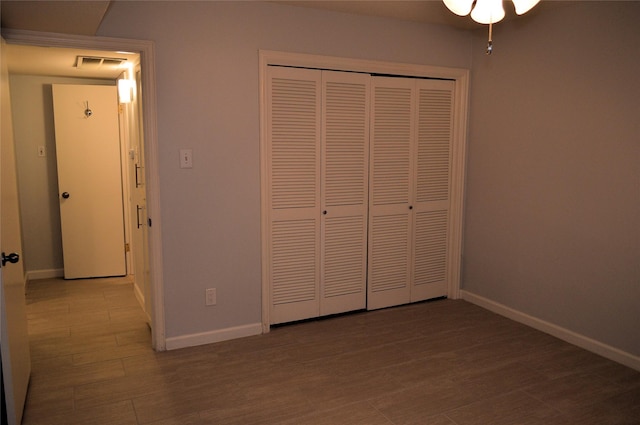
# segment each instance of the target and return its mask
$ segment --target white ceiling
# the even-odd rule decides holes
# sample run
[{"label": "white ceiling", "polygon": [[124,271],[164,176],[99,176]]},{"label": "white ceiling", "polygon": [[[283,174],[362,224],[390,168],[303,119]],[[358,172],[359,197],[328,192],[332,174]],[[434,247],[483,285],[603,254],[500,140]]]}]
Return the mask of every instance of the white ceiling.
[{"label": "white ceiling", "polygon": [[[1,28],[94,36],[113,2],[127,0],[99,1],[66,0],[64,1],[0,0]],[[484,26],[474,22],[468,17],[459,17],[450,12],[441,0],[276,0],[272,2],[294,6],[329,10],[347,13],[391,18],[449,26],[463,30],[479,29]],[[115,69],[82,70],[75,68],[76,56],[80,54],[92,56],[125,57],[132,62],[138,59],[134,56],[111,52],[91,52],[68,49],[46,48],[31,46],[7,45],[7,62],[11,73],[86,77],[115,79],[122,71]],[[513,19],[525,19],[531,15],[548,11],[556,7],[570,3],[565,1],[543,1],[524,17],[516,17],[511,2],[505,1],[506,20]]]},{"label": "white ceiling", "polygon": [[[5,28],[83,35],[95,35],[111,4],[126,0],[99,1],[63,0],[1,0],[0,5],[1,26]],[[451,13],[440,0],[271,0],[271,2],[295,6],[336,11],[348,13],[392,18],[450,26],[462,29],[476,29],[481,26],[467,17],[460,17]],[[516,17],[510,1],[505,1],[506,20]],[[552,7],[565,1],[544,1],[533,10]]]},{"label": "white ceiling", "polygon": [[374,16],[390,18],[441,25],[446,25],[461,29],[477,29],[482,27],[467,17],[460,17],[450,12],[441,0],[368,0],[357,0],[353,1],[337,0],[279,0],[274,2],[282,4],[318,9],[322,9],[354,14]]},{"label": "white ceiling", "polygon": [[82,35],[95,35],[100,24],[110,5],[110,1],[61,1],[1,0],[0,5],[0,12],[2,28],[6,28],[46,32]]},{"label": "white ceiling", "polygon": [[[32,0],[1,0],[0,5],[1,24],[3,28],[83,35],[95,35],[111,4],[121,0],[106,1]],[[337,11],[347,13],[385,17],[452,26],[463,29],[471,29],[479,27],[469,19],[451,14],[440,0],[293,0],[275,0],[272,2],[296,6]]]}]

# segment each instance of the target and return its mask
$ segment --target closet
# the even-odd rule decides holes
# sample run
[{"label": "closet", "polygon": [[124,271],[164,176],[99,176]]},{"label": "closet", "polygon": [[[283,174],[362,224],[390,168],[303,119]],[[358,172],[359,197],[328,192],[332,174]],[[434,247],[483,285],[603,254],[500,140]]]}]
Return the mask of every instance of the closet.
[{"label": "closet", "polygon": [[454,81],[372,76],[366,73],[332,71],[291,67],[269,66],[266,73],[265,96],[265,131],[263,179],[263,200],[266,214],[264,247],[269,291],[269,324],[275,324],[367,308],[374,309],[447,295],[447,263],[452,125]]}]

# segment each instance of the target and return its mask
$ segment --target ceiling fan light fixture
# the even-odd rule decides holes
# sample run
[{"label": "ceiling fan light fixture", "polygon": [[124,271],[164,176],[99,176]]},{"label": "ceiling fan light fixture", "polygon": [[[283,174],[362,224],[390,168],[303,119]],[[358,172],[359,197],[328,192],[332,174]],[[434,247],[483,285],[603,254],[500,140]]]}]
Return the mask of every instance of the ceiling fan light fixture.
[{"label": "ceiling fan light fixture", "polygon": [[464,16],[468,15],[471,11],[473,4],[474,0],[443,0],[444,3],[451,12],[460,16]]},{"label": "ceiling fan light fixture", "polygon": [[475,6],[471,12],[471,18],[475,21],[482,24],[492,24],[500,21],[505,17],[505,12],[502,4],[502,0],[477,0]]},{"label": "ceiling fan light fixture", "polygon": [[[503,0],[443,0],[443,2],[450,11],[460,16],[465,16],[469,14],[473,20],[481,24],[485,24],[489,25],[489,34],[486,54],[490,55],[493,49],[492,40],[492,25],[502,20],[505,16],[505,12],[503,6]],[[522,15],[530,10],[539,3],[540,0],[512,0],[517,14]]]},{"label": "ceiling fan light fixture", "polygon": [[539,3],[540,0],[512,0],[514,4],[516,13],[519,15],[521,15],[529,11],[530,10]]}]

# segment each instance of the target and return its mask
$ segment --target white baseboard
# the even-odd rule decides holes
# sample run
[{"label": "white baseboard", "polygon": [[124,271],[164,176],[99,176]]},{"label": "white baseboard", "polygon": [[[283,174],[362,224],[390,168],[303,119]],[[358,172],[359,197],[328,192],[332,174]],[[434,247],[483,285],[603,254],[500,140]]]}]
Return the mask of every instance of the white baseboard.
[{"label": "white baseboard", "polygon": [[[145,306],[145,301],[144,297],[141,292],[140,289],[134,281],[134,285],[133,286],[134,290],[134,294],[147,319],[147,321],[150,325],[151,321],[151,318],[149,314],[150,313],[146,311]],[[133,275],[128,275],[132,277],[132,281],[134,279]]]},{"label": "white baseboard", "polygon": [[228,340],[262,334],[262,323],[251,324],[207,332],[166,338],[166,349],[170,350],[213,343]]},{"label": "white baseboard", "polygon": [[56,278],[64,277],[64,269],[45,269],[41,270],[32,270],[26,272],[26,277],[28,281],[33,280],[43,279]]},{"label": "white baseboard", "polygon": [[145,306],[145,301],[144,297],[137,284],[134,282],[133,286],[134,290],[134,294],[142,309],[144,310]]},{"label": "white baseboard", "polygon": [[461,289],[461,298],[469,302],[484,308],[498,314],[546,333],[589,351],[634,369],[640,371],[640,357],[634,355],[590,338],[554,324],[537,318],[513,309],[504,305],[483,297]]}]

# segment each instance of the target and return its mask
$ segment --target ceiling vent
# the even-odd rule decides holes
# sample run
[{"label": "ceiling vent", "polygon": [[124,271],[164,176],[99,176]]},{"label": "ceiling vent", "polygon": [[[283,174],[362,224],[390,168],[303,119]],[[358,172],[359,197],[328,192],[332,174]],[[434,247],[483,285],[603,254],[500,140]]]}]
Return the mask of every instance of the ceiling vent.
[{"label": "ceiling vent", "polygon": [[98,57],[94,56],[77,56],[76,67],[79,69],[88,69],[111,68],[116,68],[120,66],[128,60],[123,58]]}]

